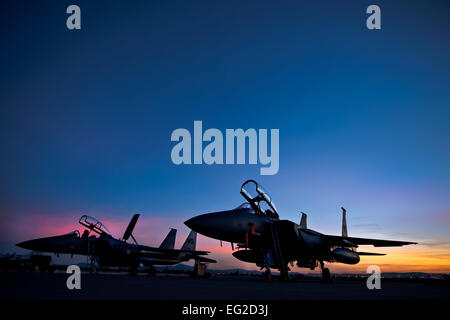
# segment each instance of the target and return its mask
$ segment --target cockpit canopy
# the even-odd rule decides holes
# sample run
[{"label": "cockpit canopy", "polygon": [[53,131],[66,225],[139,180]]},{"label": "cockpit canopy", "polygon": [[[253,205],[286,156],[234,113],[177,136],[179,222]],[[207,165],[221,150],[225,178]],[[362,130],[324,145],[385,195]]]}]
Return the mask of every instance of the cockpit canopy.
[{"label": "cockpit canopy", "polygon": [[80,237],[80,232],[78,230],[74,230],[74,231],[67,233],[66,236]]},{"label": "cockpit canopy", "polygon": [[254,180],[246,180],[241,187],[241,193],[243,197],[247,200],[249,205],[255,210],[257,214],[264,215],[268,215],[275,218],[278,218],[278,213],[276,208],[269,194]]},{"label": "cockpit canopy", "polygon": [[79,223],[87,228],[92,231],[93,231],[101,236],[107,236],[111,237],[111,234],[109,230],[99,221],[95,218],[90,216],[84,215],[80,218]]},{"label": "cockpit canopy", "polygon": [[245,202],[243,203],[237,207],[236,206],[235,210],[244,209],[252,209],[252,206],[247,202]]}]

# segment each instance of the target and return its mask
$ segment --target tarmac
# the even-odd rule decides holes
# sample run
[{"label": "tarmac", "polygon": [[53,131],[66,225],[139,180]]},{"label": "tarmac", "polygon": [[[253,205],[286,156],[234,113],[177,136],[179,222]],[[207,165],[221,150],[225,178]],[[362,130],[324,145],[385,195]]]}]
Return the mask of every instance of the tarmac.
[{"label": "tarmac", "polygon": [[91,300],[228,300],[401,300],[428,300],[443,299],[448,300],[450,296],[450,288],[448,284],[395,281],[387,281],[381,280],[381,290],[369,290],[364,280],[352,280],[336,279],[331,283],[321,283],[319,279],[298,279],[285,282],[263,282],[259,277],[231,276],[216,276],[206,279],[200,279],[190,278],[185,275],[170,275],[160,274],[153,276],[142,274],[135,276],[124,274],[113,274],[109,273],[93,275],[81,273],[81,290],[69,290],[66,285],[68,274],[61,272],[50,273],[40,272],[8,272],[0,272],[0,300],[70,300],[74,299]]}]

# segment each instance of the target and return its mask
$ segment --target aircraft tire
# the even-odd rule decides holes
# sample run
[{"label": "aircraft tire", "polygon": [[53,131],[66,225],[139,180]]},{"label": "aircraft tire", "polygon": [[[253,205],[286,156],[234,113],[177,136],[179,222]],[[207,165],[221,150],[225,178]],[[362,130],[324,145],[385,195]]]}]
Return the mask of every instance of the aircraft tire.
[{"label": "aircraft tire", "polygon": [[327,283],[331,283],[331,276],[330,272],[328,268],[323,268],[322,273],[322,282]]},{"label": "aircraft tire", "polygon": [[156,276],[156,270],[153,268],[151,268],[148,272],[148,276],[152,277]]}]

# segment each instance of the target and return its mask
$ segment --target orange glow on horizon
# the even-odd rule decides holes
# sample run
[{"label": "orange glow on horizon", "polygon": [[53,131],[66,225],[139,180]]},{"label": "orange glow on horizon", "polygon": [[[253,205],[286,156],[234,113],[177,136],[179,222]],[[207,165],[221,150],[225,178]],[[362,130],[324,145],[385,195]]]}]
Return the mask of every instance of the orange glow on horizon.
[{"label": "orange glow on horizon", "polygon": [[[367,267],[371,265],[376,265],[380,267],[382,272],[388,273],[393,272],[410,272],[441,273],[450,274],[450,252],[449,248],[430,248],[424,245],[414,245],[396,248],[376,248],[368,247],[359,249],[360,251],[371,252],[386,253],[386,256],[361,256],[361,260],[359,264],[355,265],[349,265],[338,263],[325,263],[332,273],[366,273]],[[218,259],[218,264],[217,269],[237,268],[242,268],[248,270],[259,270],[259,268],[251,264],[242,262],[238,260],[231,255],[232,251],[229,243],[223,243],[223,247],[211,245],[202,248],[211,252],[211,257]],[[320,272],[320,267],[312,271],[308,269],[295,267],[290,267],[292,271],[304,273],[315,273]]]},{"label": "orange glow on horizon", "polygon": [[[357,250],[371,252],[386,253],[386,256],[362,256],[359,265],[348,265],[337,263],[330,263],[326,264],[332,273],[365,273],[368,265],[378,265],[382,272],[410,272],[443,273],[450,274],[450,241],[441,241],[434,245],[423,244],[400,247],[375,248],[370,246],[362,246]],[[32,215],[25,217],[8,216],[3,222],[1,227],[3,236],[10,241],[18,242],[40,237],[59,235],[70,232],[76,229],[84,230],[78,223],[79,215],[75,213],[57,217],[48,215]],[[158,246],[167,234],[170,226],[179,229],[175,248],[180,248],[190,231],[180,221],[159,216],[150,218],[141,217],[134,233],[139,243],[151,246]],[[197,250],[211,251],[209,257],[219,262],[211,268],[220,269],[240,268],[248,270],[259,270],[258,266],[240,261],[233,257],[230,242],[224,242],[220,247],[220,241],[198,235],[197,244]],[[120,238],[130,219],[110,219],[106,218],[103,222],[112,233],[114,237]],[[318,267],[314,271],[294,266],[291,271],[305,273],[321,271]]]}]

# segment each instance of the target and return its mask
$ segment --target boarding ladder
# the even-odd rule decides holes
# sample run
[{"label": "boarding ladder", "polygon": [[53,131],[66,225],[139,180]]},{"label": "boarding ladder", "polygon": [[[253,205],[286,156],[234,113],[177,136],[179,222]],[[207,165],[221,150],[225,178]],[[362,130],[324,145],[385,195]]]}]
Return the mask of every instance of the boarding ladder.
[{"label": "boarding ladder", "polygon": [[89,266],[90,272],[91,274],[95,273],[96,269],[96,265],[95,246],[95,239],[88,239],[87,254],[87,263]]},{"label": "boarding ladder", "polygon": [[273,245],[273,249],[276,262],[278,264],[280,272],[280,276],[281,280],[283,280],[287,279],[288,275],[288,271],[287,266],[284,262],[283,256],[280,245],[277,227],[273,221],[270,224],[271,233],[272,237]]}]

